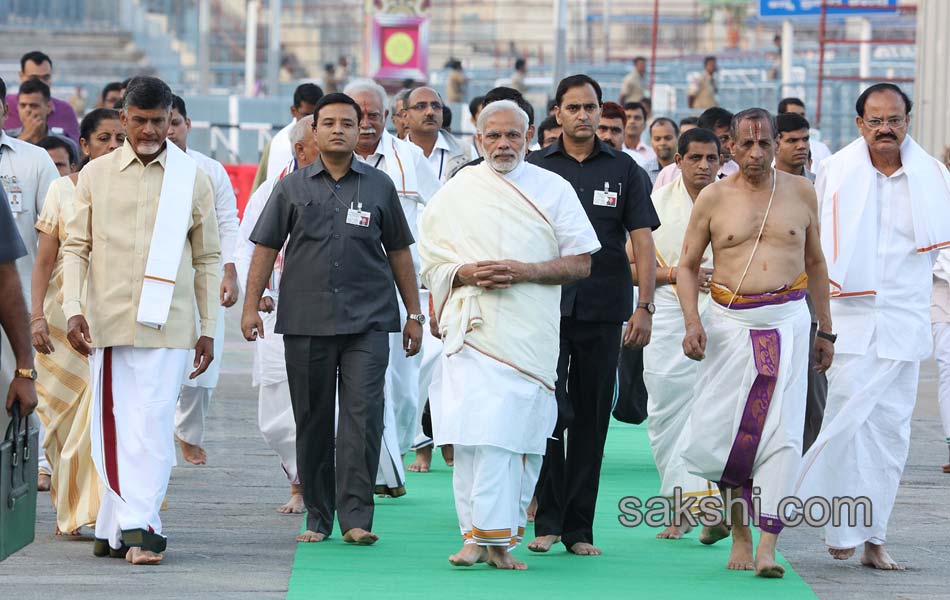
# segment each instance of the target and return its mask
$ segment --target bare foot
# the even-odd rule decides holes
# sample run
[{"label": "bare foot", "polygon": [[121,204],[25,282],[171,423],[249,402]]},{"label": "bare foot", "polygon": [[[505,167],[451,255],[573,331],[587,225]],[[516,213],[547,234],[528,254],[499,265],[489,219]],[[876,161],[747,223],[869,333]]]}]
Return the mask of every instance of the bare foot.
[{"label": "bare foot", "polygon": [[37,482],[37,492],[48,492],[51,487],[51,477],[49,474],[40,472],[38,475]]},{"label": "bare foot", "polygon": [[856,548],[848,548],[844,549],[834,548],[829,547],[828,550],[829,554],[836,560],[846,560],[850,558],[854,555]]},{"label": "bare foot", "polygon": [[79,536],[81,532],[81,528],[78,528],[72,531],[68,532],[64,532],[56,525],[55,532],[55,536]]},{"label": "bare foot", "polygon": [[425,473],[430,471],[432,456],[432,445],[415,450],[415,461],[409,465],[408,464],[407,470],[411,472]]},{"label": "bare foot", "polygon": [[305,508],[302,493],[292,493],[287,503],[277,508],[277,512],[281,514],[301,514],[305,512]]},{"label": "bare foot", "polygon": [[777,543],[778,535],[773,533],[762,531],[760,535],[759,543],[756,549],[754,564],[756,576],[766,578],[782,578],[785,573],[785,569],[775,561],[775,548]]},{"label": "bare foot", "polygon": [[753,570],[754,566],[753,561],[753,553],[751,533],[749,528],[736,525],[732,529],[732,546],[729,559],[727,563],[727,569],[732,570]]},{"label": "bare foot", "polygon": [[441,447],[441,451],[444,461],[447,466],[454,466],[454,446],[450,444]]},{"label": "bare foot", "polygon": [[156,553],[143,549],[140,547],[131,547],[125,557],[125,559],[130,563],[134,565],[155,565],[160,564],[163,559],[163,553]]},{"label": "bare foot", "polygon": [[950,463],[948,463],[942,466],[942,472],[946,474],[950,474]]},{"label": "bare foot", "polygon": [[537,536],[533,541],[528,544],[527,547],[530,551],[541,553],[548,552],[554,544],[560,542],[560,536],[551,535]]},{"label": "bare foot", "polygon": [[371,532],[358,528],[352,528],[344,533],[343,538],[345,542],[360,545],[371,545],[378,541],[379,536]]},{"label": "bare foot", "polygon": [[499,569],[508,570],[516,570],[523,571],[528,569],[527,565],[523,562],[515,559],[508,551],[506,547],[500,546],[489,546],[488,553],[487,563]]},{"label": "bare foot", "polygon": [[296,536],[296,542],[313,543],[322,542],[328,538],[327,534],[315,532],[311,530],[306,530],[306,531]]},{"label": "bare foot", "polygon": [[703,526],[698,540],[703,544],[707,545],[711,545],[730,536],[730,528],[721,522],[720,524],[712,527]]},{"label": "bare foot", "polygon": [[597,556],[602,554],[602,550],[588,543],[582,542],[577,542],[571,546],[568,550],[570,553],[583,556]]},{"label": "bare foot", "polygon": [[693,528],[687,524],[685,524],[680,527],[673,525],[666,528],[655,536],[658,539],[674,539],[672,540],[680,539]]},{"label": "bare foot", "polygon": [[866,542],[863,554],[860,561],[862,565],[882,570],[889,570],[904,571],[906,567],[895,562],[889,555],[883,545],[879,545]]},{"label": "bare foot", "polygon": [[534,522],[538,506],[537,497],[533,496],[526,510],[527,522]]},{"label": "bare foot", "polygon": [[190,444],[178,438],[183,457],[188,462],[197,465],[202,465],[206,463],[207,457],[206,453],[201,446]]},{"label": "bare foot", "polygon": [[488,552],[485,547],[474,544],[464,544],[462,549],[448,558],[449,562],[456,566],[468,567],[478,563],[486,562],[488,558]]}]

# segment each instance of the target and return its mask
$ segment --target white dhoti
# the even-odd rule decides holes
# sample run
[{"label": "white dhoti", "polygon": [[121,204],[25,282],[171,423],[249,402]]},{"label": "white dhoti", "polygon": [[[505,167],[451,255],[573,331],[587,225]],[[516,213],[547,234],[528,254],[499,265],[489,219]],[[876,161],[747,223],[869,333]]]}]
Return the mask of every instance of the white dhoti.
[{"label": "white dhoti", "polygon": [[261,313],[265,336],[255,341],[255,350],[253,384],[259,386],[258,424],[260,432],[268,446],[278,454],[282,468],[291,483],[299,484],[296,451],[296,426],[287,379],[282,335],[274,332],[276,321],[276,310],[269,313]]},{"label": "white dhoti", "polygon": [[857,507],[853,527],[848,522],[849,514],[841,514],[843,522],[840,526],[825,525],[825,544],[834,548],[854,548],[866,542],[884,545],[888,520],[894,506],[901,476],[909,450],[912,413],[916,402],[920,362],[883,359],[878,357],[876,338],[872,339],[865,355],[837,354],[828,375],[829,391],[821,433],[803,460],[800,479],[795,494],[804,500],[811,497],[836,498],[869,498],[872,509],[868,519],[862,506]]},{"label": "white dhoti", "polygon": [[464,542],[513,547],[521,541],[526,523],[526,509],[534,493],[548,437],[553,432],[557,417],[557,407],[553,392],[525,378],[512,368],[464,346],[458,353],[443,358],[430,386],[430,404],[436,445],[454,444],[455,448],[455,464],[453,468],[453,486],[459,526]]},{"label": "white dhoti", "polygon": [[[407,357],[403,345],[403,332],[389,333],[389,359],[384,382],[384,413],[383,436],[376,479],[375,493],[397,497],[405,494],[405,475],[402,457],[409,449],[418,426],[417,414],[419,405],[418,384],[420,356]],[[405,323],[407,319],[407,312],[401,298],[397,296],[400,314],[400,322]]]},{"label": "white dhoti", "polygon": [[648,391],[647,426],[651,448],[661,481],[660,494],[666,497],[672,497],[676,488],[680,489],[683,497],[718,495],[718,491],[713,483],[689,473],[680,455],[690,437],[687,424],[693,401],[699,363],[690,359],[683,353],[682,342],[685,324],[677,298],[670,285],[657,289],[655,297],[656,311],[653,318],[653,331],[650,344],[643,350],[643,378]]},{"label": "white dhoti", "polygon": [[176,400],[183,374],[187,366],[189,349],[119,347],[94,349],[90,362],[93,403],[91,435],[94,462],[106,489],[96,523],[96,539],[107,539],[112,548],[119,549],[123,544],[160,552],[165,546],[159,512],[166,493],[175,453],[172,435]]},{"label": "white dhoti", "polygon": [[210,409],[211,398],[219,379],[221,363],[224,351],[225,321],[225,309],[222,305],[218,310],[217,314],[216,329],[214,336],[214,359],[206,371],[194,379],[189,379],[186,371],[183,381],[175,417],[175,436],[189,444],[198,445],[203,445],[205,429],[205,421]]},{"label": "white dhoti", "polygon": [[759,514],[751,515],[762,531],[779,534],[783,526],[778,509],[780,502],[792,492],[801,461],[802,431],[804,423],[809,347],[810,316],[804,299],[804,290],[800,289],[788,302],[778,304],[775,296],[770,300],[743,304],[736,302],[731,310],[714,302],[709,305],[704,321],[708,339],[705,359],[699,362],[694,403],[689,417],[690,437],[682,456],[690,473],[718,483],[720,487],[742,487],[748,501],[754,487],[758,488]]},{"label": "white dhoti", "polygon": [[[440,368],[443,348],[441,340],[432,335],[429,328],[424,327],[418,383],[419,383],[419,402],[415,419],[415,435],[410,449],[416,450],[433,444],[433,439],[422,430],[422,417],[426,403],[429,398],[430,388],[434,373]],[[424,289],[420,291],[420,305],[427,308],[429,301],[429,291]]]}]

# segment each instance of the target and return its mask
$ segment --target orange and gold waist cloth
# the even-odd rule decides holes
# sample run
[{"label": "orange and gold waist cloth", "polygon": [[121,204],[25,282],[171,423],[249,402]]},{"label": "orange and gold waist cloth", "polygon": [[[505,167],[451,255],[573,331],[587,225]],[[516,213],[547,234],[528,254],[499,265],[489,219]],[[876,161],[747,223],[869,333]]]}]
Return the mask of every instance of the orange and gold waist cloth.
[{"label": "orange and gold waist cloth", "polygon": [[775,290],[759,294],[738,295],[728,288],[720,284],[713,282],[710,287],[710,295],[716,303],[732,309],[739,310],[778,305],[805,298],[808,279],[806,273],[802,272],[794,281]]}]

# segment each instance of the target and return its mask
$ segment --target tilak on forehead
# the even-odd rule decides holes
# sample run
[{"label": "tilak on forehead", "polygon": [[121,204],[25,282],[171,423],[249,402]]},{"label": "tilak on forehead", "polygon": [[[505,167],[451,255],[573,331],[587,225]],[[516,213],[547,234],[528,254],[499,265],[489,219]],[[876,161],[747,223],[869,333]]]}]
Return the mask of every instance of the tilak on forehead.
[{"label": "tilak on forehead", "polygon": [[761,121],[757,120],[750,119],[750,135],[754,141],[758,142],[759,140],[761,129]]}]

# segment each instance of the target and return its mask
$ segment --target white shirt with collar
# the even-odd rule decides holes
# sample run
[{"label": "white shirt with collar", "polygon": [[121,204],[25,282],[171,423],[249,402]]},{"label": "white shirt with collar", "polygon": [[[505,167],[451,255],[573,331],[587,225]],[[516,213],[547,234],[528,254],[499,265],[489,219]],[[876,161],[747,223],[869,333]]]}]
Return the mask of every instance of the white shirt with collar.
[{"label": "white shirt with collar", "polygon": [[31,278],[38,242],[38,236],[34,226],[38,216],[42,211],[49,185],[60,176],[52,160],[46,150],[34,145],[11,137],[5,133],[0,132],[0,181],[4,187],[20,235],[29,254],[15,262],[28,307],[31,299]]},{"label": "white shirt with collar", "polygon": [[[449,162],[451,147],[445,136],[447,135],[440,130],[435,144],[431,153],[427,158],[430,168],[437,176],[440,182],[443,183],[448,180],[450,174]],[[474,160],[478,158],[478,155],[474,148],[470,146],[468,152],[470,156],[469,160]],[[411,142],[410,134],[407,134],[406,141]]]},{"label": "white shirt with collar", "polygon": [[642,167],[651,159],[656,157],[655,153],[650,146],[646,145],[641,139],[636,148],[630,148],[624,143],[622,150],[629,155]]},{"label": "white shirt with collar", "polygon": [[237,202],[230,178],[221,163],[201,153],[189,148],[185,152],[195,160],[201,170],[211,178],[214,190],[216,216],[220,240],[222,265],[234,262],[234,252],[238,237],[238,219]]},{"label": "white shirt with collar", "polygon": [[[424,207],[442,185],[431,166],[431,155],[428,160],[421,149],[413,143],[399,139],[384,130],[374,153],[364,158],[356,154],[358,160],[385,172],[390,176],[396,188],[407,221],[414,239],[418,241],[418,223]],[[412,244],[410,248],[417,276],[421,269],[421,263],[418,253],[417,244]]]},{"label": "white shirt with collar", "polygon": [[917,253],[907,173],[901,168],[889,177],[875,170],[875,177],[878,232],[877,246],[879,282],[876,295],[832,300],[832,324],[838,334],[853,339],[855,343],[840,351],[847,353],[867,347],[872,337],[876,335],[876,349],[879,358],[903,361],[917,361],[928,357],[932,351],[931,313],[932,271],[938,252]]}]

